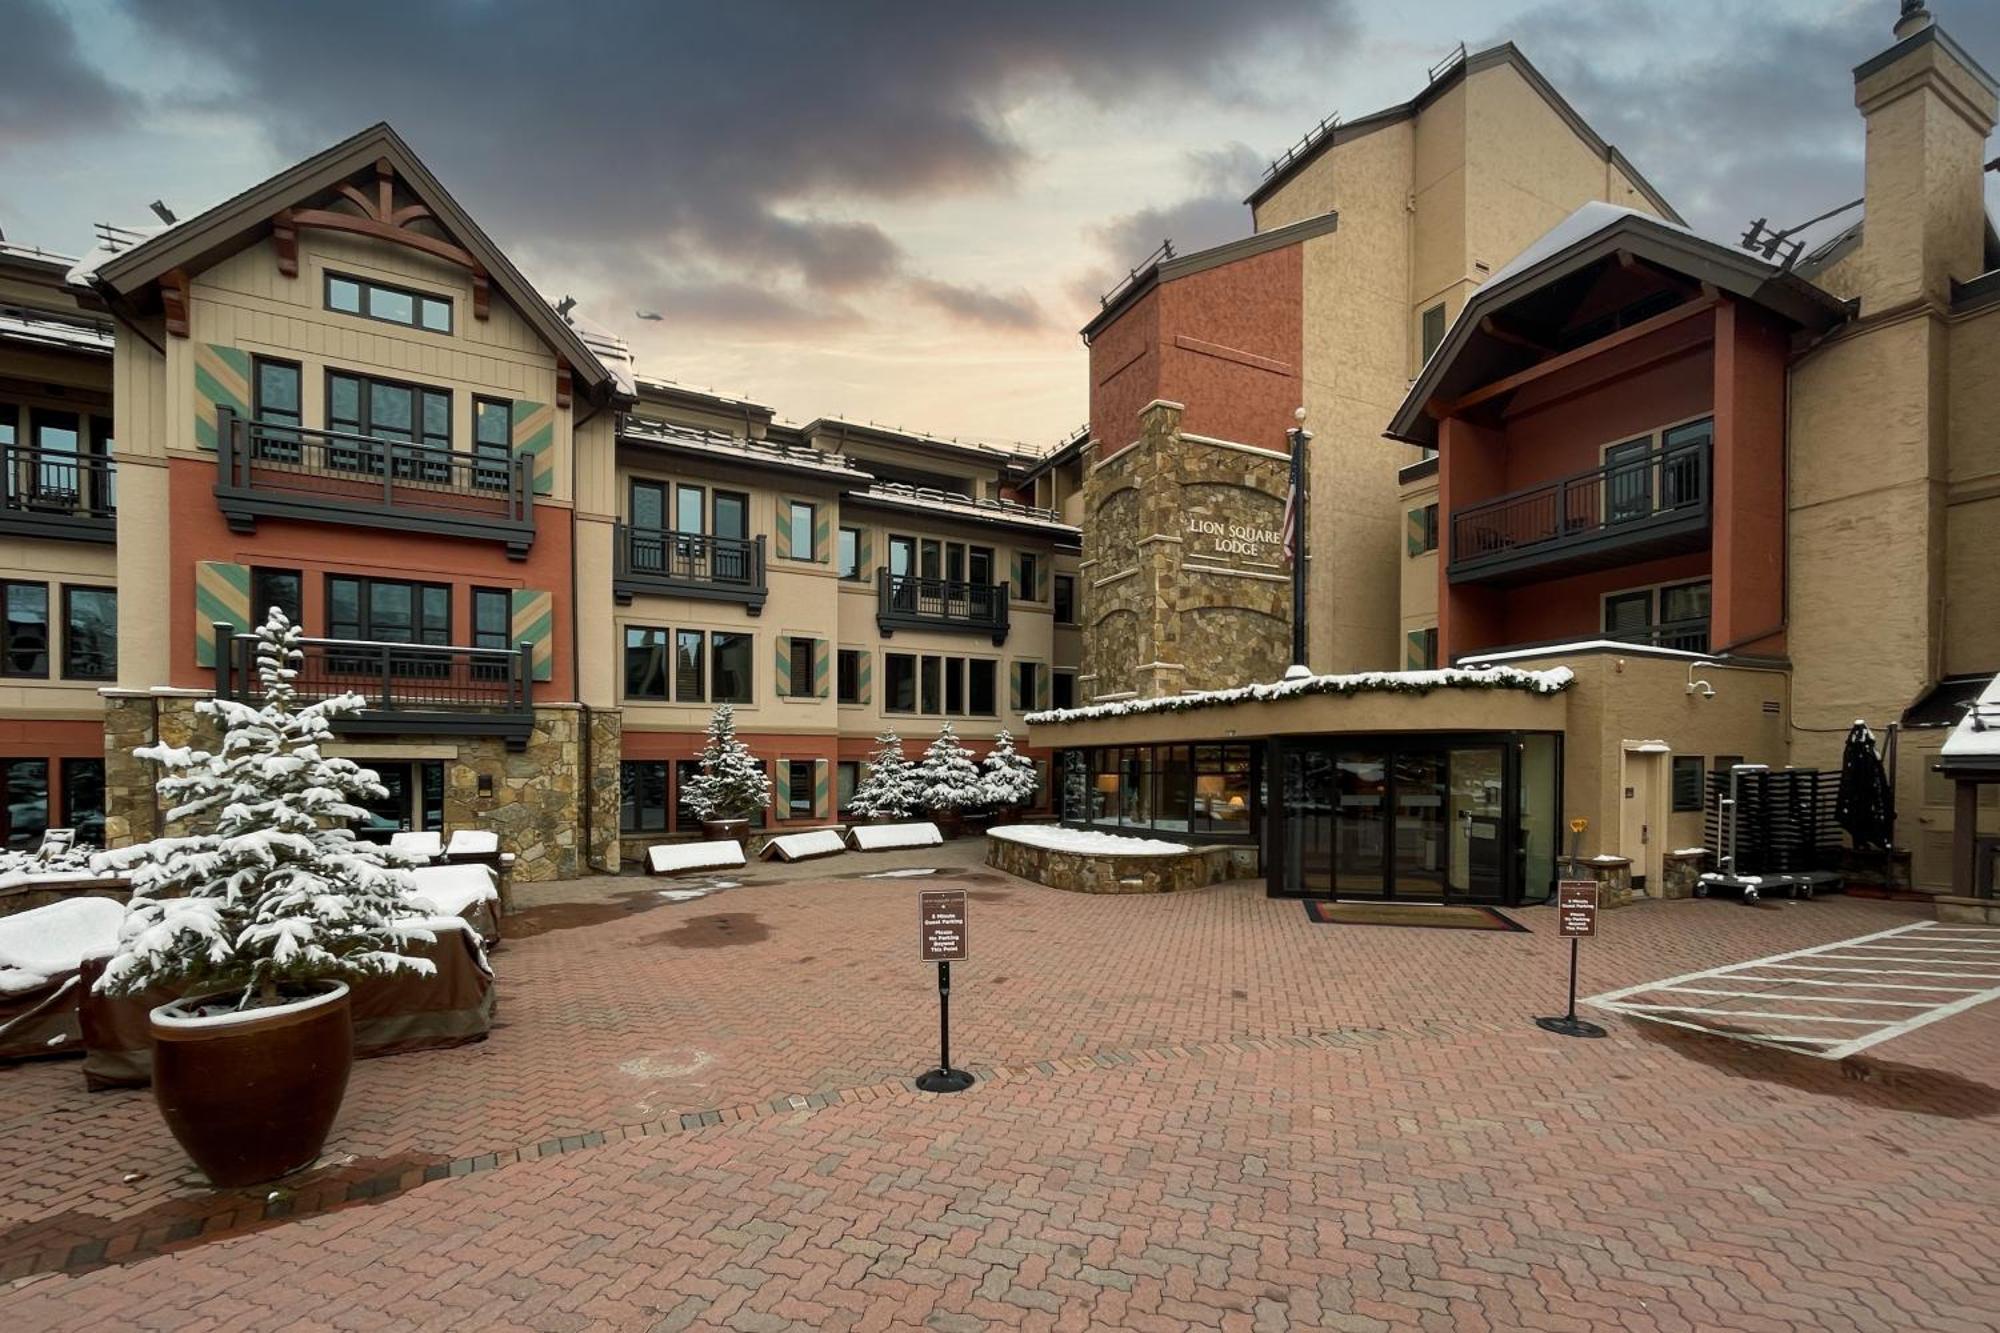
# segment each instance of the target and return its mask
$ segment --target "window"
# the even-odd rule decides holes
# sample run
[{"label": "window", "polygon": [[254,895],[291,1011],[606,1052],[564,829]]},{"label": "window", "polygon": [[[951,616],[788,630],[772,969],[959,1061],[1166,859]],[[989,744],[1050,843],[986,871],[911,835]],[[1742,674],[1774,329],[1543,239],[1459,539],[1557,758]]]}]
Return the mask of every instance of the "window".
[{"label": "window", "polygon": [[1075,686],[1076,672],[1057,670],[1052,673],[1051,681],[1052,707],[1056,709],[1068,709],[1075,707]]},{"label": "window", "polygon": [[512,407],[510,402],[486,398],[475,398],[473,402],[474,414],[474,454],[478,461],[474,470],[474,485],[484,489],[505,489],[509,480],[512,451]]},{"label": "window", "polygon": [[813,785],[814,767],[811,761],[792,760],[787,762],[787,818],[812,818],[814,810],[813,801]]},{"label": "window", "polygon": [[328,638],[442,646],[451,643],[450,587],[446,585],[339,576],[328,576]]},{"label": "window", "polygon": [[1437,628],[1428,627],[1424,629],[1408,632],[1406,636],[1406,670],[1428,670],[1439,666],[1438,658]]},{"label": "window", "polygon": [[816,640],[804,637],[791,637],[789,649],[789,673],[788,692],[792,697],[809,698],[814,696],[814,661],[816,654]]},{"label": "window", "polygon": [[921,704],[921,711],[927,714],[937,714],[941,712],[941,670],[940,659],[935,656],[927,655],[921,658],[919,676]]},{"label": "window", "polygon": [[[330,430],[392,442],[445,450],[451,449],[451,394],[443,390],[337,372],[328,372],[327,422]],[[328,447],[329,466],[381,473],[384,452],[355,447]],[[396,476],[421,476],[427,480],[447,480],[447,474],[432,475],[448,464],[427,460],[420,469],[415,459],[398,458]]]},{"label": "window", "polygon": [[703,487],[681,484],[676,487],[674,530],[681,533],[701,534],[706,532],[706,495]]},{"label": "window", "polygon": [[353,277],[329,273],[326,277],[326,308],[341,313],[352,314],[433,332],[448,333],[452,332],[452,303],[450,298],[423,293]]},{"label": "window", "polygon": [[838,651],[837,666],[837,701],[842,704],[862,704],[860,678],[865,655],[862,650],[842,649]]},{"label": "window", "polygon": [[252,415],[262,428],[257,432],[256,457],[295,463],[299,457],[297,428],[302,426],[301,369],[296,363],[257,357],[253,359],[253,392]]},{"label": "window", "polygon": [[668,761],[623,761],[620,766],[620,828],[623,833],[664,831],[667,826],[668,784]]},{"label": "window", "polygon": [[1652,588],[1636,589],[1607,595],[1603,602],[1603,625],[1606,638],[1684,651],[1707,652],[1711,589],[1708,579]]},{"label": "window", "polygon": [[1422,363],[1427,363],[1442,343],[1446,330],[1446,306],[1441,302],[1421,312]]},{"label": "window", "polygon": [[885,678],[884,710],[888,712],[915,713],[917,698],[916,690],[917,660],[914,655],[891,653],[884,656]]},{"label": "window", "polygon": [[63,758],[61,762],[62,792],[61,817],[64,825],[75,829],[78,843],[101,847],[104,839],[105,787],[105,760],[94,758]]},{"label": "window", "polygon": [[666,659],[668,632],[662,629],[629,625],[625,631],[625,698],[666,702],[670,699]]},{"label": "window", "polygon": [[838,576],[843,579],[856,580],[864,577],[859,561],[861,531],[856,528],[844,526],[838,530],[838,549],[837,554]]},{"label": "window", "polygon": [[504,589],[476,588],[472,590],[472,647],[490,650],[508,650],[511,646],[512,597],[510,592]]},{"label": "window", "polygon": [[1055,623],[1063,625],[1073,625],[1077,623],[1077,612],[1075,596],[1075,577],[1067,574],[1055,574],[1053,580],[1053,602]]},{"label": "window", "polygon": [[1432,503],[1406,512],[1406,552],[1411,557],[1438,550],[1438,504]]},{"label": "window", "polygon": [[1703,809],[1704,763],[1702,756],[1678,756],[1673,757],[1671,778],[1672,808],[1675,812],[1697,812]]},{"label": "window", "polygon": [[4,622],[0,624],[0,675],[22,677],[47,677],[49,665],[49,622],[48,589],[44,583],[0,582],[0,597],[4,598]]},{"label": "window", "polygon": [[749,500],[747,494],[717,490],[713,493],[712,506],[712,532],[717,537],[737,539],[747,539],[749,534],[748,523]]},{"label": "window", "polygon": [[1,761],[6,775],[5,840],[7,848],[19,850],[32,849],[38,846],[48,826],[49,804],[49,762],[45,759],[12,759]]},{"label": "window", "polygon": [[836,766],[837,800],[836,811],[843,816],[851,811],[854,795],[860,783],[860,771],[861,765],[859,761],[839,761]]},{"label": "window", "polygon": [[302,582],[301,571],[256,567],[251,570],[251,616],[260,623],[267,618],[271,609],[279,609],[293,625],[301,625],[303,621]]},{"label": "window", "polygon": [[667,496],[669,488],[665,483],[635,480],[631,484],[630,512],[632,527],[652,531],[666,530]]},{"label": "window", "polygon": [[115,589],[65,586],[63,590],[64,616],[63,674],[66,679],[115,679],[117,672],[117,618]]},{"label": "window", "polygon": [[713,702],[750,703],[752,698],[751,652],[753,640],[749,634],[716,632],[709,635],[712,660],[712,698]]},{"label": "window", "polygon": [[1038,584],[1038,557],[1031,553],[1022,553],[1017,556],[1016,570],[1017,574],[1013,595],[1019,600],[1028,601],[1036,601]]},{"label": "window", "polygon": [[705,700],[705,636],[700,630],[681,630],[676,633],[674,676],[675,697],[682,703],[699,703]]},{"label": "window", "polygon": [[1039,663],[1018,661],[1015,665],[1017,674],[1019,709],[1025,711],[1034,710],[1037,706],[1037,694]]},{"label": "window", "polygon": [[968,661],[968,710],[971,715],[989,717],[997,715],[997,664],[995,660],[975,658]]},{"label": "window", "polygon": [[956,657],[943,658],[945,696],[944,709],[947,714],[963,715],[965,711],[965,690],[964,659]]},{"label": "window", "polygon": [[788,551],[792,559],[809,561],[818,558],[814,547],[815,519],[815,506],[808,502],[790,500],[781,519],[788,526]]}]

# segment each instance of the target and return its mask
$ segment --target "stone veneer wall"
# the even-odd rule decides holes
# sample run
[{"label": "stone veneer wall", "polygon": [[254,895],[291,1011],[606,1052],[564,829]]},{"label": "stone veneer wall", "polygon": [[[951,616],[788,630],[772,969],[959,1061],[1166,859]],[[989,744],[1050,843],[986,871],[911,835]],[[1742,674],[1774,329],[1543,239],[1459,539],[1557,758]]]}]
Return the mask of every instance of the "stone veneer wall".
[{"label": "stone veneer wall", "polygon": [[1290,579],[1278,539],[1290,466],[1285,456],[1182,434],[1180,405],[1157,400],[1141,412],[1139,440],[1090,467],[1084,483],[1084,617],[1079,702],[1132,696],[1149,697],[1279,679],[1290,660]]},{"label": "stone veneer wall", "polygon": [[1118,856],[1063,851],[990,836],[986,838],[988,864],[1007,873],[1065,891],[1101,894],[1164,893],[1257,876],[1257,848],[1224,846],[1190,847],[1186,853]]}]

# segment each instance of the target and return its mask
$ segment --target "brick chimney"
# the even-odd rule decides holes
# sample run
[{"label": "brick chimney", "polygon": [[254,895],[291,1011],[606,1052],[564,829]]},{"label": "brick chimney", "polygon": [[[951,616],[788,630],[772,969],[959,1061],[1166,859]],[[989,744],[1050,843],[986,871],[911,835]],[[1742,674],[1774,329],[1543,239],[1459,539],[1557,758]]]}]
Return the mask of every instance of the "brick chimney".
[{"label": "brick chimney", "polygon": [[1931,17],[1921,0],[1903,0],[1893,46],[1855,68],[1856,102],[1866,124],[1864,219],[1858,293],[1864,315],[1921,299],[1947,303],[1952,279],[1966,281],[1982,271],[1984,147],[1995,124],[1997,84]]}]

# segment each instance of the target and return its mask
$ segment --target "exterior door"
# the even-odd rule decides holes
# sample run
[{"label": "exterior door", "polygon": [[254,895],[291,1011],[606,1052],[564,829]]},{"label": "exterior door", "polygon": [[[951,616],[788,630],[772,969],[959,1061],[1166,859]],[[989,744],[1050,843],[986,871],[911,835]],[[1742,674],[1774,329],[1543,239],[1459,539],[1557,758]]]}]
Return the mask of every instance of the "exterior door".
[{"label": "exterior door", "polygon": [[1435,750],[1411,750],[1398,753],[1393,762],[1394,794],[1393,867],[1387,887],[1389,897],[1435,902],[1445,896],[1447,847],[1445,817],[1446,755]]},{"label": "exterior door", "polygon": [[915,574],[916,542],[910,537],[892,535],[889,539],[889,572],[891,576],[893,601],[898,609],[913,610],[916,604],[916,582],[908,576]]},{"label": "exterior door", "polygon": [[1631,861],[1630,873],[1635,890],[1660,883],[1662,839],[1665,828],[1664,806],[1665,788],[1660,775],[1667,755],[1661,751],[1627,749],[1624,754],[1624,783],[1621,795],[1621,830],[1618,854]]},{"label": "exterior door", "polygon": [[1448,753],[1450,860],[1446,897],[1499,902],[1506,890],[1504,751],[1498,747],[1456,747]]},{"label": "exterior door", "polygon": [[1606,477],[1606,518],[1608,522],[1626,521],[1647,516],[1653,511],[1652,443],[1649,437],[1613,446],[1605,451]]}]

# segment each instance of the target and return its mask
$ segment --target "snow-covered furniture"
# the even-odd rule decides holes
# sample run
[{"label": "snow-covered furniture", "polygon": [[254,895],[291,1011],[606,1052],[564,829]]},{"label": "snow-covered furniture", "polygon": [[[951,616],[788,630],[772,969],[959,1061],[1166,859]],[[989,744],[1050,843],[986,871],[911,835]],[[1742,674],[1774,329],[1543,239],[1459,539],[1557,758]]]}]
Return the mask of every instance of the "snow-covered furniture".
[{"label": "snow-covered furniture", "polygon": [[103,897],[79,897],[53,903],[0,919],[0,1061],[79,1051],[81,1031],[78,1010],[84,959],[105,956],[114,951],[125,909],[122,903]]},{"label": "snow-covered furniture", "polygon": [[850,832],[851,843],[856,850],[875,851],[922,848],[942,845],[943,838],[937,824],[929,822],[874,825],[857,825]]},{"label": "snow-covered furniture", "polygon": [[463,918],[488,948],[497,944],[501,937],[501,903],[497,873],[486,864],[466,863],[421,867],[410,872],[416,883],[416,896],[428,903],[438,915]]},{"label": "snow-covered furniture", "polygon": [[[490,1029],[496,1000],[493,975],[475,930],[460,916],[437,916],[417,922],[436,936],[432,943],[412,942],[406,951],[433,962],[436,971],[426,976],[403,972],[348,983],[357,1058],[459,1045],[483,1039]],[[150,1009],[179,997],[179,987],[157,987],[133,996],[107,997],[90,989],[107,959],[88,959],[82,970],[80,1015],[86,1084],[93,1089],[147,1084],[151,1077],[151,1041],[147,1019]]]},{"label": "snow-covered furniture", "polygon": [[673,875],[742,867],[747,863],[742,845],[734,841],[694,841],[650,846],[646,852],[647,871],[652,875]]},{"label": "snow-covered furniture", "polygon": [[130,881],[122,876],[102,875],[83,869],[27,869],[0,872],[0,919],[58,902],[84,897],[99,897],[122,902],[130,896]]},{"label": "snow-covered furniture", "polygon": [[468,860],[499,857],[500,853],[498,833],[489,830],[461,829],[453,832],[443,850],[443,855],[452,860]]},{"label": "snow-covered furniture", "polygon": [[988,864],[1015,876],[1067,891],[1109,894],[1171,892],[1228,880],[1254,877],[1257,873],[1257,849],[1240,845],[1201,846],[1044,824],[1019,824],[987,831]]},{"label": "snow-covered furniture", "polygon": [[392,850],[403,852],[413,858],[425,861],[435,861],[444,855],[444,846],[441,833],[433,831],[399,831],[391,835],[389,845]]},{"label": "snow-covered furniture", "polygon": [[765,860],[776,858],[788,863],[844,853],[848,848],[840,830],[829,828],[774,836],[767,841],[760,854]]}]

